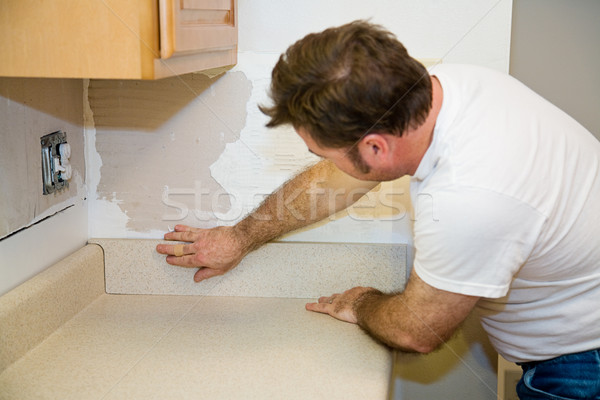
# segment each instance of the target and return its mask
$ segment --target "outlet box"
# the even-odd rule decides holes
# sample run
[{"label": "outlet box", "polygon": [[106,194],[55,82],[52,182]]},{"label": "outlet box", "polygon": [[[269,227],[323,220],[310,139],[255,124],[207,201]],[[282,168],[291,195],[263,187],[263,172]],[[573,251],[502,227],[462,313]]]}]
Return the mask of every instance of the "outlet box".
[{"label": "outlet box", "polygon": [[42,169],[43,195],[47,195],[65,188],[68,188],[68,181],[62,177],[62,172],[56,168],[56,160],[61,161],[61,156],[59,150],[59,146],[64,143],[67,143],[66,133],[61,131],[57,131],[40,138],[41,147]]}]

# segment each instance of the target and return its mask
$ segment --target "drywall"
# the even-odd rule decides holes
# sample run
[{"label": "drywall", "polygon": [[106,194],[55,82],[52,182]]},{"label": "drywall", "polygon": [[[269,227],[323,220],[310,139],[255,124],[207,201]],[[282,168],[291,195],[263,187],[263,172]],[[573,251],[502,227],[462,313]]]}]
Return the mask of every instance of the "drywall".
[{"label": "drywall", "polygon": [[[84,141],[82,125],[82,80],[49,79],[0,78],[0,129],[2,133],[0,149],[0,275],[0,293],[14,287],[84,244],[87,238],[86,198],[84,156]],[[72,149],[70,161],[73,168],[73,176],[67,189],[47,195],[42,194],[41,154],[40,137],[58,130],[67,132],[67,139]]]},{"label": "drywall", "polygon": [[[82,125],[81,81],[75,80],[0,78],[0,128],[2,132],[2,146],[0,146],[0,165],[2,169],[0,176],[0,204],[0,238],[5,236],[63,208],[72,203],[71,198],[83,195],[84,163]],[[72,150],[70,161],[73,167],[73,178],[68,189],[48,195],[42,195],[41,172],[41,156],[40,137],[58,130],[65,131]]]},{"label": "drywall", "polygon": [[155,81],[137,81],[91,80],[87,89],[90,107],[87,119],[93,119],[93,127],[86,125],[86,133],[93,151],[89,152],[90,168],[90,198],[95,199],[90,205],[90,237],[146,237],[159,236],[177,223],[198,224],[198,220],[213,226],[219,224],[211,212],[230,209],[229,200],[221,186],[211,177],[209,167],[224,149],[227,142],[236,141],[245,122],[245,107],[252,85],[241,72],[215,75],[192,74]]},{"label": "drywall", "polygon": [[[232,207],[228,213],[217,215],[222,224],[235,223],[260,204],[261,200],[298,172],[318,161],[318,157],[311,154],[303,142],[290,126],[266,129],[267,117],[258,110],[258,104],[269,104],[268,87],[272,68],[280,54],[274,53],[244,52],[239,54],[238,63],[233,71],[242,71],[253,84],[251,97],[246,104],[246,123],[239,135],[239,139],[233,143],[228,144],[218,158],[210,167],[211,176],[229,193],[233,194]],[[404,178],[395,182],[383,183],[380,189],[372,191],[349,210],[334,215],[322,222],[288,235],[283,240],[308,241],[393,243],[398,241],[408,243],[410,236],[410,220],[411,210],[408,189],[408,179]],[[392,230],[392,224],[398,228]]]},{"label": "drywall", "polygon": [[[271,130],[265,128],[266,117],[258,111],[257,105],[268,100],[266,96],[272,68],[280,53],[293,42],[308,33],[361,18],[382,24],[398,35],[414,56],[451,62],[473,63],[507,71],[510,33],[511,0],[440,2],[436,0],[414,1],[374,0],[367,5],[357,0],[316,1],[280,1],[254,0],[239,3],[239,63],[224,75],[212,78],[196,74],[159,82],[91,81],[89,87],[90,119],[92,128],[87,128],[90,196],[89,233],[91,237],[158,238],[177,223],[206,227],[235,223],[258,204],[264,196],[306,166],[316,161],[290,128]],[[290,237],[294,240],[411,243],[411,209],[406,178],[383,186],[347,214],[338,214],[332,222],[318,224]]]},{"label": "drywall", "polygon": [[473,63],[508,72],[512,0],[459,0],[451,1],[429,0],[372,0],[367,3],[363,0],[305,0],[301,1],[287,0],[274,1],[268,0],[255,0],[239,3],[239,48],[240,52],[281,53],[291,44],[308,33],[318,31],[358,19],[366,19],[384,26],[395,34],[413,56],[419,58],[441,58],[446,62]]},{"label": "drywall", "polygon": [[87,202],[76,202],[71,206],[34,225],[0,241],[0,295],[4,294],[85,245],[87,241]]},{"label": "drywall", "polygon": [[600,0],[515,0],[514,4],[510,69],[510,73],[573,117],[600,139],[600,114],[598,110],[600,102],[600,51],[598,51],[600,34]]}]

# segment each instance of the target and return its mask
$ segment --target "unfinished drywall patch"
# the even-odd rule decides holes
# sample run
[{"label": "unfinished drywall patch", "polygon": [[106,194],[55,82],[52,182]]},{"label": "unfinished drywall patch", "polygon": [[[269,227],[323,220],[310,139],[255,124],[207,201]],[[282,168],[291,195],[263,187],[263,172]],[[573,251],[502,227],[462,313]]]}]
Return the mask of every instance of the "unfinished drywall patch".
[{"label": "unfinished drywall patch", "polygon": [[93,113],[89,103],[89,79],[84,80],[83,102],[84,130],[86,153],[86,180],[88,188],[88,237],[110,237],[116,233],[121,231],[121,238],[126,231],[126,226],[128,219],[127,215],[120,209],[118,205],[113,203],[114,199],[98,198],[97,190],[101,175],[102,159],[96,148],[96,132]]},{"label": "unfinished drywall patch", "polygon": [[[155,81],[90,80],[88,97],[95,128],[95,150],[101,159],[94,203],[90,208],[90,229],[93,237],[158,237],[178,223],[200,226],[214,226],[218,224],[213,211],[224,212],[230,208],[229,199],[221,186],[210,175],[209,167],[223,151],[227,143],[237,140],[246,118],[245,108],[251,89],[251,83],[242,72],[229,72],[214,76],[191,74]],[[101,214],[107,212],[115,217],[116,206],[124,217],[112,221]]]},{"label": "unfinished drywall patch", "polygon": [[233,71],[241,70],[252,82],[252,92],[245,106],[246,122],[237,141],[228,144],[216,162],[210,166],[211,175],[226,191],[230,195],[231,207],[227,212],[217,214],[221,225],[233,224],[241,219],[275,189],[301,169],[318,161],[317,157],[308,152],[305,145],[291,127],[266,128],[267,117],[258,110],[258,104],[269,104],[267,95],[270,82],[270,73],[279,55],[266,53],[239,53],[238,63]]},{"label": "unfinished drywall patch", "polygon": [[[265,127],[268,118],[257,108],[261,104],[270,104],[268,93],[272,70],[280,54],[246,52],[238,54],[238,63],[234,70],[242,70],[253,83],[251,96],[246,105],[247,121],[240,134],[239,140],[226,146],[225,150],[210,168],[212,177],[227,191],[231,200],[231,207],[226,213],[216,213],[221,225],[230,225],[239,221],[258,205],[268,195],[303,169],[319,161],[319,158],[310,153],[302,140],[290,126],[269,129]],[[410,243],[412,223],[410,219],[411,208],[407,177],[399,180],[382,184],[379,189],[368,194],[351,209],[336,214],[329,219],[287,236],[283,240],[343,242],[393,243],[399,241]]]},{"label": "unfinished drywall patch", "polygon": [[[84,177],[84,167],[81,94],[82,85],[80,80],[54,79],[0,78],[0,130],[2,134],[2,145],[0,145],[0,211],[0,238],[33,224],[67,207],[83,202],[85,198]],[[68,142],[73,150],[70,160],[73,170],[73,175],[68,188],[48,195],[43,195],[42,188],[40,137],[58,130],[66,132]]]},{"label": "unfinished drywall patch", "polygon": [[233,71],[242,70],[252,82],[252,92],[245,110],[247,115],[246,124],[241,131],[239,140],[228,144],[216,162],[210,166],[211,175],[230,195],[231,209],[224,213],[217,214],[222,225],[238,222],[279,186],[302,169],[317,162],[319,158],[309,153],[303,142],[290,126],[266,129],[267,117],[257,108],[261,104],[269,104],[268,92],[271,79],[271,71],[280,55],[273,53],[251,53],[238,53],[238,63]]}]

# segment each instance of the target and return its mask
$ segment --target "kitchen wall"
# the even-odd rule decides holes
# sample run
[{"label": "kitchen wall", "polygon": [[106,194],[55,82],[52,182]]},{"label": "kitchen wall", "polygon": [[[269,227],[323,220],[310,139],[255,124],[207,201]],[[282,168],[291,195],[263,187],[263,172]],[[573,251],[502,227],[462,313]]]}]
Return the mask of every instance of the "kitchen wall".
[{"label": "kitchen wall", "polygon": [[[258,104],[268,102],[267,93],[271,70],[280,54],[292,43],[308,33],[361,18],[382,24],[396,33],[414,57],[455,62],[475,63],[504,71],[508,70],[511,6],[510,0],[444,2],[437,0],[417,1],[372,0],[367,8],[362,1],[280,1],[255,0],[239,4],[239,62],[231,71],[217,75],[194,74],[158,82],[91,81],[87,87],[89,103],[88,118],[94,124],[87,130],[90,201],[89,210],[89,237],[117,237],[158,238],[177,223],[206,227],[236,223],[268,194],[300,170],[317,161],[290,128],[267,130],[264,126],[267,118],[256,109]],[[401,243],[411,243],[411,211],[407,178],[384,185],[349,212],[336,215],[331,222],[319,224],[289,236],[288,240]]]},{"label": "kitchen wall", "polygon": [[[512,1],[504,0],[443,2],[438,0],[373,0],[366,7],[363,0],[254,1],[239,3],[239,43],[238,64],[227,73],[194,74],[156,82],[90,81],[87,87],[89,106],[86,112],[89,180],[89,237],[158,238],[179,222],[199,227],[233,224],[260,203],[261,199],[296,173],[316,161],[291,128],[265,129],[266,117],[258,111],[257,105],[266,102],[271,70],[280,54],[292,43],[308,33],[361,18],[369,18],[393,31],[416,58],[478,64],[508,72]],[[407,178],[380,186],[351,211],[337,214],[332,219],[287,236],[286,240],[392,243],[411,243],[411,209]],[[398,374],[395,397],[400,399],[416,387],[427,386],[429,392],[443,398],[449,387],[464,388],[465,382],[473,382],[465,398],[496,399],[495,355],[478,321],[471,321],[463,329],[472,333],[458,354],[453,343],[441,351],[434,360],[443,360],[442,371],[426,383]]]},{"label": "kitchen wall", "polygon": [[598,110],[600,102],[600,51],[598,51],[598,38],[600,38],[600,0],[514,0],[510,69],[510,73],[569,114],[600,139],[600,114]]},{"label": "kitchen wall", "polygon": [[[0,295],[16,286],[83,245],[87,239],[87,216],[84,157],[82,80],[51,79],[0,78],[0,277]],[[72,146],[71,162],[73,169],[73,176],[67,189],[47,195],[42,194],[41,156],[40,137],[58,130],[66,131],[68,143]]]},{"label": "kitchen wall", "polygon": [[[155,82],[98,80],[0,79],[0,124],[3,142],[0,148],[1,209],[0,236],[12,235],[0,241],[0,295],[84,244],[88,237],[122,237],[157,238],[179,222],[202,227],[235,223],[260,202],[263,197],[301,169],[316,161],[290,128],[265,130],[266,119],[256,108],[265,101],[271,70],[282,50],[305,34],[360,18],[369,18],[395,32],[415,58],[474,63],[508,72],[511,13],[511,0],[453,1],[372,0],[367,7],[363,0],[252,1],[239,3],[239,62],[231,71],[189,75]],[[411,243],[411,209],[406,178],[384,185],[351,211],[286,238],[292,240],[398,243]],[[66,131],[73,150],[74,177],[68,191],[51,197],[41,197],[39,137],[58,129]],[[482,398],[475,389],[472,398]],[[86,169],[82,158],[84,143]]]}]

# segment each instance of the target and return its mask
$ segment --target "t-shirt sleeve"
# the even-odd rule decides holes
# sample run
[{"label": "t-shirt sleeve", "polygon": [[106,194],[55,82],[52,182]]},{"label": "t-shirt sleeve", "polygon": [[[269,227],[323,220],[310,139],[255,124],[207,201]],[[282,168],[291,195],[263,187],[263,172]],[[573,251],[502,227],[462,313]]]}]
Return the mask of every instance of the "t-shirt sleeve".
[{"label": "t-shirt sleeve", "polygon": [[414,265],[414,270],[423,281],[439,289],[468,295],[495,298],[504,296],[508,291],[513,277],[528,258],[532,251],[546,218],[531,206],[508,196],[478,188],[454,187],[428,194],[417,194],[415,201],[414,242],[416,250]]}]

